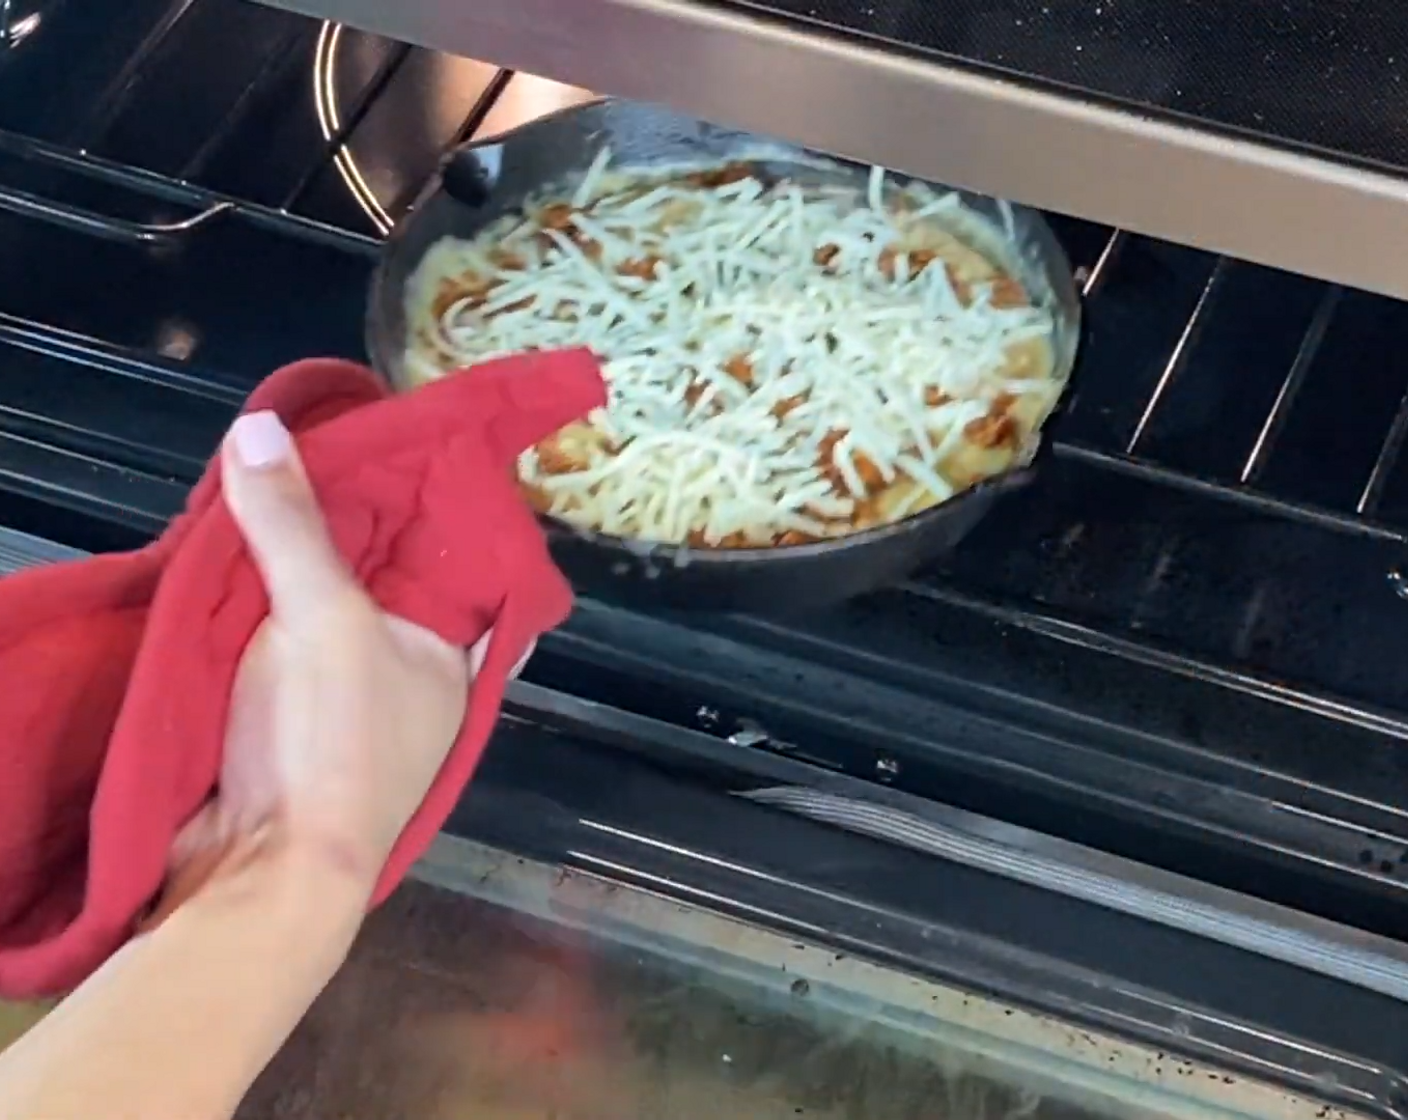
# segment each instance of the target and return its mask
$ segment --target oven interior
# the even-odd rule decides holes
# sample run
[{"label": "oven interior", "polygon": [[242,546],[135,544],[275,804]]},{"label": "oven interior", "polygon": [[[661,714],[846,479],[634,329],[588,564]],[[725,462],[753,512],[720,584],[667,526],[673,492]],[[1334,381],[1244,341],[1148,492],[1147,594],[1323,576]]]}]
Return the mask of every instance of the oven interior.
[{"label": "oven interior", "polygon": [[[951,835],[1008,829],[1014,851],[1085,852],[1213,888],[1390,943],[1408,939],[1408,852],[1404,626],[1408,613],[1408,303],[1052,213],[1084,291],[1086,324],[1074,399],[1053,434],[1055,453],[1034,486],[1006,500],[950,560],[905,583],[804,619],[644,614],[589,599],[544,643],[507,705],[503,741],[539,733],[562,764],[629,768],[635,782],[726,796],[743,829],[788,828],[814,846],[839,826],[814,802],[778,799],[777,790],[805,790],[929,822],[924,843],[842,820],[841,831],[952,856]],[[6,0],[0,89],[0,563],[10,566],[142,544],[178,509],[248,389],[281,363],[316,354],[362,358],[362,307],[379,244],[455,142],[491,134],[589,95],[567,85],[239,0],[136,0],[117,9],[87,0]],[[600,798],[599,813],[647,811],[588,780],[562,797]],[[491,754],[487,786],[527,787],[501,748]],[[1368,1095],[1379,1111],[1395,1111],[1397,1075]]]}]

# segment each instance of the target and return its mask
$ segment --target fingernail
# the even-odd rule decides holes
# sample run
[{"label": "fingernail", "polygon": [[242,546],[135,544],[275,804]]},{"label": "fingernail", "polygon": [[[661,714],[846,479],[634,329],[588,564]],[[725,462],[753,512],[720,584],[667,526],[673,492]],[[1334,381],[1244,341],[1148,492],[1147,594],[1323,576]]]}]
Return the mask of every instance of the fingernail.
[{"label": "fingernail", "polygon": [[289,458],[292,446],[291,436],[275,412],[265,410],[242,415],[232,424],[231,435],[238,458],[246,466],[253,469],[264,469],[283,463]]}]

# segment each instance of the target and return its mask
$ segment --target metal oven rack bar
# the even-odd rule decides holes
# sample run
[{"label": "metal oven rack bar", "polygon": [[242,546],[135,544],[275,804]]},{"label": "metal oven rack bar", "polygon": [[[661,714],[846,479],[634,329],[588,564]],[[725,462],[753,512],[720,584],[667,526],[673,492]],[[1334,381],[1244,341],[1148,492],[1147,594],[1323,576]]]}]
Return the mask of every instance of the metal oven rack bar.
[{"label": "metal oven rack bar", "polygon": [[[1307,326],[1297,346],[1295,360],[1289,365],[1235,481],[1220,481],[1192,472],[1175,470],[1141,454],[1141,436],[1156,417],[1165,394],[1184,367],[1185,345],[1197,326],[1212,293],[1218,271],[1228,263],[1223,257],[1181,332],[1151,393],[1141,401],[1138,423],[1122,447],[1104,448],[1077,440],[1057,439],[1055,447],[1060,455],[1105,469],[1135,475],[1163,485],[1203,494],[1262,513],[1394,543],[1408,542],[1404,529],[1377,518],[1386,482],[1399,462],[1408,428],[1408,396],[1403,397],[1352,508],[1344,509],[1278,498],[1257,488],[1257,480],[1277,448],[1286,417],[1318,353],[1343,289],[1327,285],[1315,316]],[[1101,260],[1112,258],[1124,241],[1124,231],[1114,231]],[[1398,585],[1397,569],[1385,574]],[[1083,287],[1088,298],[1093,288],[1088,280]],[[1408,583],[1400,594],[1408,599]]]}]

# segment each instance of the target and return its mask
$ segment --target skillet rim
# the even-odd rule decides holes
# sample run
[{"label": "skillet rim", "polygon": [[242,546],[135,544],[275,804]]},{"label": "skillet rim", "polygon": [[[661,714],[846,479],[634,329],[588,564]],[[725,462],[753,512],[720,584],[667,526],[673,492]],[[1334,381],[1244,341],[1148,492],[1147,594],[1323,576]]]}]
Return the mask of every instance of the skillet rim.
[{"label": "skillet rim", "polygon": [[[795,544],[734,548],[649,541],[582,528],[560,518],[535,512],[536,519],[550,535],[568,535],[581,543],[607,547],[632,559],[682,569],[698,565],[755,564],[829,556],[855,548],[881,545],[893,538],[905,536],[936,520],[956,518],[963,510],[981,501],[990,503],[1003,494],[1029,485],[1040,472],[1041,461],[1052,454],[1049,430],[1069,408],[1083,335],[1084,315],[1082,293],[1065,249],[1040,210],[1009,201],[1007,205],[1040,233],[1043,267],[1070,288],[1069,309],[1055,300],[1073,338],[1059,397],[1035,433],[1038,443],[1029,460],[984,479],[944,501],[896,521],[824,539]],[[446,151],[437,170],[383,242],[369,287],[363,340],[372,369],[397,393],[407,391],[389,371],[387,356],[388,331],[382,323],[392,263],[428,200],[443,195],[456,205],[466,205],[445,188],[446,169],[474,152],[502,146],[531,131],[614,104],[635,104],[627,99],[601,96],[547,113],[490,136],[469,139]],[[800,155],[857,170],[869,165],[790,144]],[[917,180],[943,190],[959,189],[925,180]],[[759,144],[776,143],[760,135]]]}]

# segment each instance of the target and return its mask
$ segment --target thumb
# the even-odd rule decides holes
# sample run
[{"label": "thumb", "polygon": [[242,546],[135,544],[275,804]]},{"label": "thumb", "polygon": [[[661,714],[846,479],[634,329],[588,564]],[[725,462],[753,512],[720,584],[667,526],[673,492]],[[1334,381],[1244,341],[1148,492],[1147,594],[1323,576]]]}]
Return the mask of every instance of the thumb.
[{"label": "thumb", "polygon": [[222,480],[225,499],[264,580],[273,613],[290,622],[327,609],[328,604],[344,601],[349,593],[358,594],[357,584],[334,547],[292,437],[274,411],[260,411],[241,415],[235,422],[222,448]]}]

